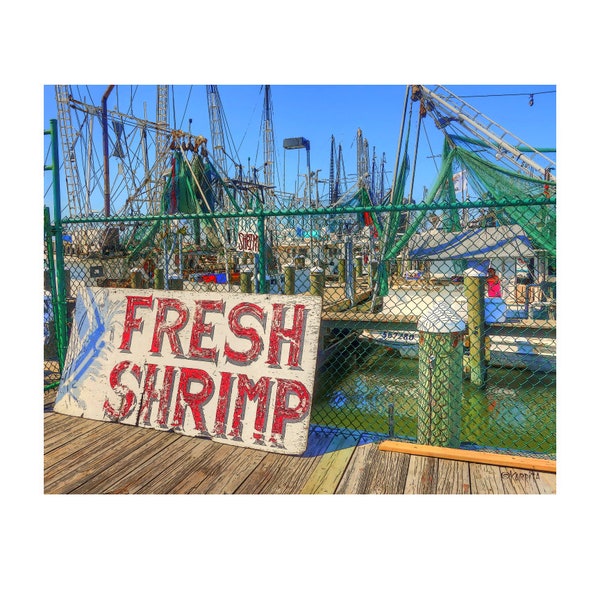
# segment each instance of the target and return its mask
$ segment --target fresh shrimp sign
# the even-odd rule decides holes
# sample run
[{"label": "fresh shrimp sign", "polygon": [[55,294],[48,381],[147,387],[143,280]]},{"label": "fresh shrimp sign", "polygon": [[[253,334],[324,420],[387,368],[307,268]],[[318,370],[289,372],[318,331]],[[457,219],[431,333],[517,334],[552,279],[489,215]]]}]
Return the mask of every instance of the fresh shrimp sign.
[{"label": "fresh shrimp sign", "polygon": [[300,454],[306,449],[315,373],[321,312],[321,298],[311,296],[285,296],[230,293],[226,294],[104,288],[86,288],[78,297],[65,367],[54,408],[58,413],[178,432],[185,435],[210,438],[224,443],[248,446],[281,453]]}]

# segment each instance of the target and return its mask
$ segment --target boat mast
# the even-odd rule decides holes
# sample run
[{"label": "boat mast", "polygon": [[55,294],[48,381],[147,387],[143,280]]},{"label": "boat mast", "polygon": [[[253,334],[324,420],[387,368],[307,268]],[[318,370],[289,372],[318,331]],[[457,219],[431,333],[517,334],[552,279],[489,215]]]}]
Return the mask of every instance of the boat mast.
[{"label": "boat mast", "polygon": [[274,164],[274,136],[272,124],[272,106],[270,85],[265,85],[264,90],[263,130],[264,160],[264,184],[269,187],[274,187],[274,182],[273,166]]},{"label": "boat mast", "polygon": [[81,184],[75,152],[75,146],[79,136],[75,134],[72,124],[70,106],[70,102],[72,98],[71,86],[65,85],[55,85],[55,93],[57,105],[57,118],[61,135],[62,150],[69,214],[71,218],[88,215],[90,211],[89,204],[82,206],[82,195]]},{"label": "boat mast", "polygon": [[[164,85],[157,85],[156,122],[157,127],[156,140],[156,162],[164,160],[166,168],[167,153],[169,142],[168,106],[169,96],[168,86]],[[161,186],[158,185],[154,187],[152,195],[148,199],[148,207],[150,214],[158,214],[160,211],[160,199],[162,191]],[[164,170],[161,165],[157,175],[160,182],[160,177]]]},{"label": "boat mast", "polygon": [[[439,113],[438,118],[434,117],[437,126],[442,129],[454,120],[458,122],[473,135],[486,144],[497,149],[496,159],[500,160],[504,159],[516,166],[520,171],[531,175],[528,169],[535,171],[545,179],[556,181],[551,172],[556,166],[555,162],[538,150],[531,147],[444,87],[439,85],[433,90],[421,85],[413,85],[413,100],[423,100],[425,109],[431,113],[434,109]],[[536,160],[532,160],[527,154],[532,154]]]}]

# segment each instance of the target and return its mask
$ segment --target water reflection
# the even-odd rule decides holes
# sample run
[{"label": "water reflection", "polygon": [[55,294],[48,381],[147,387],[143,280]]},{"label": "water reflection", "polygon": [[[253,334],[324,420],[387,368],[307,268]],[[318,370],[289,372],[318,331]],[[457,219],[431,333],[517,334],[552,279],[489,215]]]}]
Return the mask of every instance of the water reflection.
[{"label": "water reflection", "polygon": [[[418,372],[418,360],[401,358],[394,350],[361,341],[355,343],[317,376],[312,420],[321,424],[388,433],[390,426],[390,406],[393,411],[393,429],[396,436],[414,438],[416,434],[417,404],[419,391]],[[556,405],[555,374],[539,373],[516,369],[489,368],[487,388],[481,390],[465,379],[463,386],[461,443],[482,446],[551,454],[555,453]]]}]

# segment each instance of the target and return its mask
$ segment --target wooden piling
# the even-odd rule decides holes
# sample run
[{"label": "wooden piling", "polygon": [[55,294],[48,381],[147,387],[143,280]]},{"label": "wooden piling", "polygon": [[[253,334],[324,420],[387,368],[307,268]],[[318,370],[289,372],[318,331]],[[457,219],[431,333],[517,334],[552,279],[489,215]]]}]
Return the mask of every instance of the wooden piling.
[{"label": "wooden piling", "polygon": [[325,282],[324,271],[321,267],[315,267],[311,269],[310,276],[310,294],[313,295],[322,297],[324,293]]},{"label": "wooden piling", "polygon": [[345,283],[346,279],[346,261],[344,258],[340,258],[338,262],[338,282],[342,284]]},{"label": "wooden piling", "polygon": [[179,277],[169,278],[169,289],[172,290],[182,291],[183,289],[183,284],[184,282],[182,278]]},{"label": "wooden piling", "polygon": [[356,276],[358,277],[362,277],[363,275],[363,267],[362,258],[360,257],[356,257],[355,260],[355,268]]},{"label": "wooden piling", "polygon": [[480,388],[485,387],[487,379],[487,369],[485,357],[485,333],[484,310],[485,278],[475,270],[465,270],[464,284],[467,303],[467,312],[469,347],[468,369],[472,383]]},{"label": "wooden piling", "polygon": [[446,303],[441,303],[423,314],[418,324],[419,336],[419,388],[417,414],[417,443],[447,447],[459,447],[460,441],[462,391],[462,367],[464,323],[453,309]]},{"label": "wooden piling", "polygon": [[136,289],[142,288],[143,286],[142,270],[135,268],[130,271],[130,287]]},{"label": "wooden piling", "polygon": [[289,264],[284,267],[284,295],[291,295],[295,294],[295,268],[293,264]]},{"label": "wooden piling", "polygon": [[246,265],[241,268],[240,273],[240,291],[243,293],[253,293],[252,285],[253,287],[253,267]]},{"label": "wooden piling", "polygon": [[164,270],[161,268],[156,268],[154,271],[154,289],[164,289],[165,285]]}]

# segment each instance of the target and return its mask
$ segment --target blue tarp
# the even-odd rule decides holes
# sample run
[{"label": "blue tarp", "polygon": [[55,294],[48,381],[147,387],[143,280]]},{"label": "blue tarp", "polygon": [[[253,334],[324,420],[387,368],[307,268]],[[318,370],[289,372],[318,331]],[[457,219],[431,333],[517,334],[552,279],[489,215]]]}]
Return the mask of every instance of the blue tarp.
[{"label": "blue tarp", "polygon": [[504,258],[533,256],[533,247],[522,229],[518,225],[467,229],[460,232],[448,232],[441,230],[431,230],[413,235],[409,243],[409,258],[420,260],[479,259]]}]

